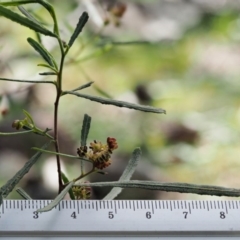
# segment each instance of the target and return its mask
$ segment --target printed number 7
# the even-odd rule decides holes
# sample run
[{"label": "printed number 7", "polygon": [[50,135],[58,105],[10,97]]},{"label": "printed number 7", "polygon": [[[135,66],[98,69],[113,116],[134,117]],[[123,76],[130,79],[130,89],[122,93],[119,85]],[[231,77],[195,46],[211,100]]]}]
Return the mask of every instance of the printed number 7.
[{"label": "printed number 7", "polygon": [[184,219],[187,219],[188,212],[183,212],[184,216]]}]

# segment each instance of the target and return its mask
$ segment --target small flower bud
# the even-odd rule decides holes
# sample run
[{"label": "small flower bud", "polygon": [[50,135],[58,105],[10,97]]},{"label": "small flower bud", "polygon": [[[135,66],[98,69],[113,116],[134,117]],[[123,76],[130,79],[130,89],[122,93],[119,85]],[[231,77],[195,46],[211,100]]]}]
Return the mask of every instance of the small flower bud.
[{"label": "small flower bud", "polygon": [[117,142],[115,138],[108,137],[107,139],[107,143],[110,150],[113,150],[118,148],[118,146]]},{"label": "small flower bud", "polygon": [[80,148],[77,148],[77,154],[81,157],[85,157],[87,153],[88,149],[87,146],[80,146]]},{"label": "small flower bud", "polygon": [[16,129],[17,130],[18,130],[22,128],[22,124],[20,120],[16,120],[12,123],[12,127]]},{"label": "small flower bud", "polygon": [[110,6],[108,10],[110,11],[112,15],[118,18],[121,18],[124,14],[127,8],[126,4],[118,2],[119,3],[116,3]]},{"label": "small flower bud", "polygon": [[[91,187],[84,187],[78,186],[74,186],[72,189],[74,195],[76,200],[87,199],[89,199],[91,197],[91,193],[92,191]],[[88,181],[87,181],[83,183],[88,183]]]}]

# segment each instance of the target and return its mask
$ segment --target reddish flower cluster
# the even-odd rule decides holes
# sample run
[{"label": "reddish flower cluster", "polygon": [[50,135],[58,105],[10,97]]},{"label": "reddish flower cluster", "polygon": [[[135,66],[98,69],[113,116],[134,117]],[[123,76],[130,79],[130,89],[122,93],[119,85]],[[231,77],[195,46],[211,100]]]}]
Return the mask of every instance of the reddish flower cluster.
[{"label": "reddish flower cluster", "polygon": [[81,147],[77,149],[77,152],[80,157],[85,157],[93,162],[95,168],[100,169],[102,169],[108,167],[111,163],[111,157],[112,151],[118,148],[118,145],[115,138],[108,137],[107,140],[107,144],[103,144],[100,142],[95,141],[90,143],[89,151],[87,147],[88,146],[81,146]]}]

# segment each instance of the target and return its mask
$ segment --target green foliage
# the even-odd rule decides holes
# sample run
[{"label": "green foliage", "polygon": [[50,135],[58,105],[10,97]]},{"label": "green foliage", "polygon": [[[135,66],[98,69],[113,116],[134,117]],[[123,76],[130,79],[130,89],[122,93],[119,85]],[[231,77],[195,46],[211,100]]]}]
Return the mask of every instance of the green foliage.
[{"label": "green foliage", "polygon": [[41,209],[36,210],[39,212],[46,212],[51,210],[57,205],[58,205],[61,200],[62,200],[72,187],[74,183],[73,181],[69,183],[68,184],[61,192],[50,204],[45,207]]},{"label": "green foliage", "polygon": [[53,37],[57,37],[56,35],[47,29],[40,25],[32,21],[27,18],[23,17],[20,15],[8,9],[1,6],[0,7],[0,16],[2,16],[9,19],[10,20],[20,24],[33,30],[42,34]]},{"label": "green foliage", "polygon": [[[123,181],[127,181],[131,178],[137,167],[138,163],[139,160],[141,155],[141,151],[140,148],[136,148],[138,149],[135,149],[130,160],[129,160],[128,164],[125,169],[123,173],[119,179],[119,182]],[[115,187],[104,197],[104,200],[112,200],[114,199],[121,193],[122,189],[123,188]]]},{"label": "green foliage", "polygon": [[[28,173],[31,168],[38,160],[41,156],[42,154],[41,152],[37,152],[36,154],[32,156],[26,164],[4,185],[0,188],[0,195],[4,197],[5,198],[9,195],[22,178]],[[47,142],[49,143],[44,144],[41,149],[45,149],[49,146],[51,142]]]},{"label": "green foliage", "polygon": [[16,189],[16,191],[23,199],[27,200],[31,200],[32,199],[23,189],[19,187],[19,188]]},{"label": "green foliage", "polygon": [[84,114],[84,118],[82,126],[81,137],[81,146],[86,146],[88,134],[89,134],[90,127],[91,121],[91,117],[86,114]]},{"label": "green foliage", "polygon": [[157,113],[159,114],[163,113],[166,114],[166,111],[162,109],[149,106],[142,105],[129,103],[127,102],[114,100],[110,99],[106,99],[99,97],[92,96],[84,94],[78,93],[71,91],[64,91],[62,95],[69,94],[73,95],[93,101],[108,105],[113,105],[118,107],[122,107],[137,110],[147,112]]},{"label": "green foliage", "polygon": [[38,20],[33,17],[35,16],[33,16],[22,6],[18,6],[19,11],[24,15],[30,20],[36,23],[36,24],[40,24]]},{"label": "green foliage", "polygon": [[42,45],[33,39],[31,38],[27,38],[28,43],[38,52],[47,63],[57,71],[57,65],[54,60],[52,56],[43,46],[44,45]]},{"label": "green foliage", "polygon": [[71,47],[78,36],[87,22],[89,17],[87,13],[85,12],[84,12],[79,19],[79,21],[73,33],[73,34],[70,39],[68,44],[69,48]]},{"label": "green foliage", "polygon": [[217,186],[201,185],[182,183],[161,183],[157,181],[145,181],[135,180],[131,180],[129,181],[123,181],[109,182],[87,183],[83,183],[79,184],[80,186],[91,187],[109,187],[130,188],[138,188],[150,190],[154,190],[170,192],[191,193],[202,195],[222,196],[235,197],[240,197],[240,193],[239,189],[221,187]]},{"label": "green foliage", "polygon": [[[66,175],[62,172],[61,171],[61,176],[64,184],[68,184],[70,182]],[[70,198],[73,200],[75,200],[75,197],[73,193],[72,188],[70,188],[68,193],[69,193]]]},{"label": "green foliage", "polygon": [[[104,104],[108,104],[123,107],[130,108],[142,111],[161,113],[165,113],[165,110],[155,108],[148,106],[143,106],[120,101],[95,97],[88,95],[84,95],[76,92],[91,86],[93,83],[92,81],[70,91],[64,91],[62,88],[64,60],[69,51],[70,47],[75,43],[78,37],[88,20],[88,15],[85,11],[80,17],[78,23],[69,41],[68,45],[65,46],[61,39],[58,27],[58,24],[54,9],[50,4],[42,0],[37,0],[33,1],[17,1],[7,2],[0,4],[0,15],[31,29],[37,33],[43,34],[48,36],[55,37],[58,41],[61,57],[60,61],[54,58],[52,54],[40,43],[32,38],[27,38],[28,42],[48,64],[39,63],[38,66],[42,66],[50,69],[54,72],[45,72],[40,74],[45,75],[56,75],[56,81],[39,81],[41,82],[22,80],[1,78],[0,80],[20,82],[47,83],[53,83],[56,87],[56,95],[54,121],[54,136],[48,135],[49,128],[42,130],[36,126],[31,114],[25,110],[23,110],[25,117],[23,120],[15,120],[12,126],[18,130],[22,128],[27,131],[22,132],[8,133],[3,133],[0,135],[11,135],[31,132],[52,139],[56,151],[45,150],[50,144],[45,145],[41,148],[33,147],[33,149],[38,151],[21,170],[0,189],[0,195],[6,197],[14,188],[22,178],[36,162],[43,153],[47,153],[56,155],[58,169],[59,185],[59,194],[52,203],[39,211],[48,211],[58,204],[65,195],[69,192],[72,199],[75,199],[72,187],[76,182],[90,174],[95,173],[105,173],[99,170],[108,166],[111,162],[110,158],[112,153],[118,146],[115,138],[108,137],[106,144],[95,141],[90,144],[89,149],[87,146],[87,139],[90,129],[91,117],[85,114],[82,127],[80,147],[78,150],[78,156],[70,155],[59,152],[58,127],[58,107],[60,97],[69,94],[84,98]],[[53,20],[53,32],[42,26],[22,5],[31,3],[40,4],[49,12]],[[73,180],[69,181],[65,174],[61,170],[60,156],[70,157],[81,161],[81,174]],[[136,150],[129,164],[120,179],[129,179],[136,168],[136,164],[140,154],[140,150]],[[91,190],[82,188],[74,188],[78,197],[88,197]],[[27,17],[24,17],[3,6],[17,6],[21,13]],[[83,162],[88,160],[92,165],[90,171],[85,172]],[[25,198],[31,198],[20,189],[19,194]],[[115,189],[112,191],[116,195],[121,191]],[[104,51],[107,45],[102,47]],[[99,92],[105,92],[99,89]],[[60,62],[59,66],[56,62]],[[115,196],[112,193],[112,198]],[[104,52],[101,50],[100,53]]]}]

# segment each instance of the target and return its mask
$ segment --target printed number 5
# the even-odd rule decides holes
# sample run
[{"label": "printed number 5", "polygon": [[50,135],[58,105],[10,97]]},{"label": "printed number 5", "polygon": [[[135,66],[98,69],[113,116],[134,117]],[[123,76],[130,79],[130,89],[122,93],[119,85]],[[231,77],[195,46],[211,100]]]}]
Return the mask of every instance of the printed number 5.
[{"label": "printed number 5", "polygon": [[113,212],[109,212],[109,216],[108,214],[109,219],[113,219],[114,217]]}]

